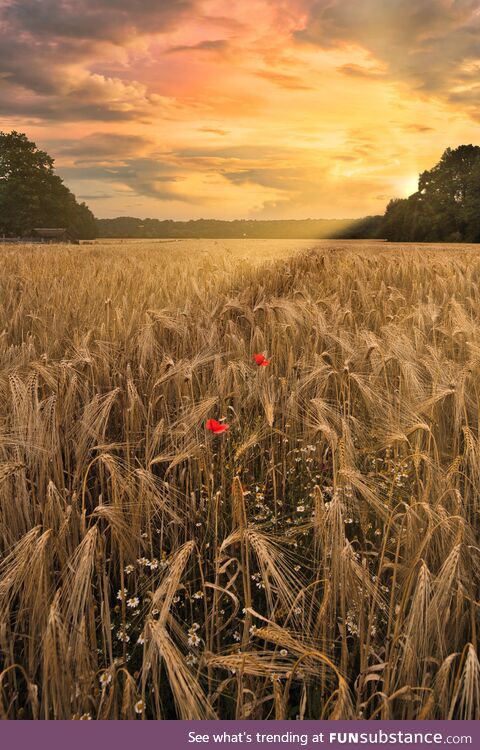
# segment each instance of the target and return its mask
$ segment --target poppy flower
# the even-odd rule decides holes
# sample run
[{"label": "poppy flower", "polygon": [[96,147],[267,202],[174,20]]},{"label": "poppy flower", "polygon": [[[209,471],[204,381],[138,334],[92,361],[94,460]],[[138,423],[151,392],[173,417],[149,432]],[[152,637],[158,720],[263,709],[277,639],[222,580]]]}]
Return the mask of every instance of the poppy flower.
[{"label": "poppy flower", "polygon": [[262,354],[256,354],[252,357],[257,365],[258,366],[267,367],[270,363],[270,361],[266,359],[266,357]]},{"label": "poppy flower", "polygon": [[208,419],[206,423],[206,429],[214,434],[219,434],[225,432],[229,429],[229,424],[222,424],[214,419]]}]

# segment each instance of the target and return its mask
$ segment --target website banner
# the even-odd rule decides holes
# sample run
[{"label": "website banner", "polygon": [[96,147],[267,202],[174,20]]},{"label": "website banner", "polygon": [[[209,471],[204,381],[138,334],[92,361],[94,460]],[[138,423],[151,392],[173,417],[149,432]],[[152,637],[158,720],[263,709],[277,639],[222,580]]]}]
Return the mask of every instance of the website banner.
[{"label": "website banner", "polygon": [[0,731],[0,747],[5,748],[14,747],[18,750],[29,750],[33,745],[40,750],[76,750],[114,748],[118,750],[131,750],[136,747],[148,747],[152,750],[198,750],[202,748],[223,750],[234,747],[247,747],[251,750],[288,750],[326,748],[333,750],[344,748],[410,747],[417,748],[456,746],[476,748],[480,747],[480,721],[328,721],[180,721],[166,720],[162,721],[129,721],[119,722],[103,721],[78,723],[73,721],[41,722],[16,721],[2,723]]}]

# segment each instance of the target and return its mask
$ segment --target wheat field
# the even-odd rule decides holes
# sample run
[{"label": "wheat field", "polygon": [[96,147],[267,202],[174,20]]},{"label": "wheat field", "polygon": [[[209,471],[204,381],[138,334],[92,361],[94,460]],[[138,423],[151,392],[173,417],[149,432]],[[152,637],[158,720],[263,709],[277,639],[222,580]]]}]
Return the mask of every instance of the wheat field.
[{"label": "wheat field", "polygon": [[[480,667],[478,659],[480,439],[480,254],[474,246],[408,246],[339,242],[313,243],[154,241],[65,246],[0,246],[0,717],[12,719],[244,719],[480,719]],[[205,429],[210,418],[230,427],[218,435]],[[252,357],[261,352],[269,366],[257,366]]]}]

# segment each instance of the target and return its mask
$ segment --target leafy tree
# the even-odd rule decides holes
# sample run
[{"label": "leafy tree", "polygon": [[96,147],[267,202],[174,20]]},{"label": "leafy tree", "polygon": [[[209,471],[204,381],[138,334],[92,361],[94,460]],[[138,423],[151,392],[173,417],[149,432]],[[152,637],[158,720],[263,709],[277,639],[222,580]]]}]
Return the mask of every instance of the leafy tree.
[{"label": "leafy tree", "polygon": [[95,238],[97,232],[96,223],[93,215],[85,203],[78,203],[69,189],[64,185],[62,180],[54,171],[54,161],[46,152],[41,150],[23,134],[13,131],[9,133],[0,132],[0,234],[20,236],[35,227],[66,228],[75,236],[81,239]]},{"label": "leafy tree", "polygon": [[418,191],[407,199],[390,201],[378,234],[390,240],[405,241],[465,241],[476,242],[480,241],[480,146],[464,145],[454,149],[447,148],[436,166],[422,173],[419,178]]}]

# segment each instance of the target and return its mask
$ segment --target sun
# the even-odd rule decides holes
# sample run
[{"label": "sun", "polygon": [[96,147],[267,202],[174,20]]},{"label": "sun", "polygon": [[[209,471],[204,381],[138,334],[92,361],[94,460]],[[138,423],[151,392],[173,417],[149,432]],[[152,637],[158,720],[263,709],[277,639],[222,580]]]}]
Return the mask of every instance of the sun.
[{"label": "sun", "polygon": [[414,193],[418,191],[418,174],[413,175],[408,175],[401,178],[398,183],[399,190],[401,191],[402,197],[408,197]]}]

